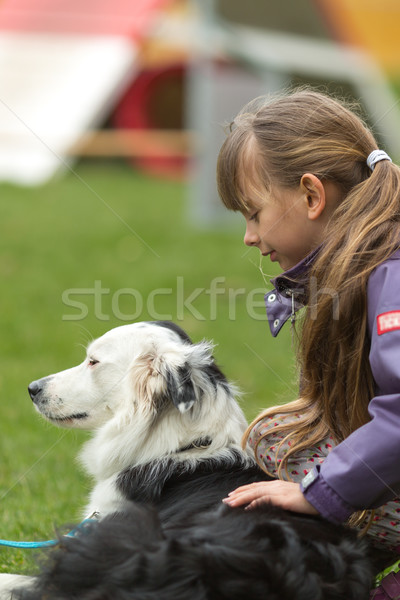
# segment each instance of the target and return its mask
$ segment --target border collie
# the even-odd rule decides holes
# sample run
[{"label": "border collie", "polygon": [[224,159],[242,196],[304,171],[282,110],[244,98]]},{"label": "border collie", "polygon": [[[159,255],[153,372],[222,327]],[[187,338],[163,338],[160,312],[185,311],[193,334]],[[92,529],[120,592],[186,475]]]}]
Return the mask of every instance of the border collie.
[{"label": "border collie", "polygon": [[[27,599],[138,600],[245,600],[251,597],[285,600],[367,599],[373,571],[366,547],[348,530],[330,524],[321,519],[288,512],[265,505],[250,511],[223,506],[221,500],[231,491],[241,485],[268,478],[258,467],[250,453],[241,449],[241,438],[247,423],[235,399],[236,391],[213,361],[211,344],[204,342],[194,344],[183,330],[167,321],[130,324],[113,329],[89,345],[85,361],[78,366],[30,383],[29,392],[36,410],[57,426],[89,429],[95,432],[81,453],[82,464],[95,481],[85,514],[99,513],[100,522],[86,526],[78,537],[63,537],[37,578],[27,580],[29,585],[15,591],[15,597]],[[0,581],[0,591],[11,584]]]}]

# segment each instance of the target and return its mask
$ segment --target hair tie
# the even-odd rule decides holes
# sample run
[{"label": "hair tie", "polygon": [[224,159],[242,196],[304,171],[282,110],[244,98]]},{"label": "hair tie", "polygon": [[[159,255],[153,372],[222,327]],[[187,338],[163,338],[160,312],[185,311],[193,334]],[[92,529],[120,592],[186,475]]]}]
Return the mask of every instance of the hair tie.
[{"label": "hair tie", "polygon": [[384,160],[388,160],[392,163],[392,160],[386,152],[378,149],[371,152],[368,157],[366,162],[367,162],[368,167],[373,171],[377,162]]}]

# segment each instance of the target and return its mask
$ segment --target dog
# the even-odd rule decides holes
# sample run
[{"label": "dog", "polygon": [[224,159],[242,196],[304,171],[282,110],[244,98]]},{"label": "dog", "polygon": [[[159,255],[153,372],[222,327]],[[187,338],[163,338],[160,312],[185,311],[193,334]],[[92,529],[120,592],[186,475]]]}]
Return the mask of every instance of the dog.
[{"label": "dog", "polygon": [[237,391],[214,362],[212,345],[207,342],[193,343],[183,330],[171,322],[157,321],[124,325],[110,331],[89,345],[85,360],[78,366],[32,382],[28,389],[36,410],[47,420],[58,426],[93,430],[94,435],[85,445],[80,456],[83,466],[93,478],[94,484],[84,515],[100,515],[99,523],[86,525],[76,537],[64,537],[37,578],[1,583],[0,588],[7,593],[13,586],[15,598],[36,600],[40,598],[97,600],[245,600],[250,595],[271,599],[368,599],[373,568],[366,546],[345,528],[334,526],[319,518],[292,513],[266,505],[253,510],[233,509],[222,504],[222,499],[238,486],[269,478],[257,465],[250,451],[241,447],[241,439],[247,423],[236,399]]}]

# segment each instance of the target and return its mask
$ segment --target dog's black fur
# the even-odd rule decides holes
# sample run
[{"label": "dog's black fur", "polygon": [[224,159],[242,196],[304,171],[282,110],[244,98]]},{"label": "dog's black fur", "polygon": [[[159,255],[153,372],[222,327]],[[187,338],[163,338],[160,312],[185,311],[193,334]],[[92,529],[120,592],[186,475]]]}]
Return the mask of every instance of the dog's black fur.
[{"label": "dog's black fur", "polygon": [[361,600],[368,598],[372,575],[372,568],[365,545],[348,530],[332,525],[321,519],[287,512],[267,505],[250,511],[229,508],[221,504],[221,499],[234,488],[267,477],[256,467],[244,468],[240,458],[236,464],[222,465],[207,461],[188,472],[172,461],[128,470],[121,475],[119,483],[122,490],[135,501],[127,513],[110,516],[90,527],[77,538],[63,538],[32,590],[21,592],[20,598],[24,600],[54,599],[109,600],[247,600],[251,597],[272,600]]}]

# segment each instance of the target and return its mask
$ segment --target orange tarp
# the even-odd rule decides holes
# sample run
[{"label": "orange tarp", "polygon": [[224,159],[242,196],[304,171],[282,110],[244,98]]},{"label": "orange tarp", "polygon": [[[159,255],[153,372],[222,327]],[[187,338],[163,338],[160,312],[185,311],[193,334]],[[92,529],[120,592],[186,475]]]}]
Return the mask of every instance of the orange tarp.
[{"label": "orange tarp", "polygon": [[317,3],[326,15],[327,20],[333,31],[334,37],[347,43],[359,46],[371,53],[385,70],[393,73],[400,72],[400,0],[317,0]]}]

